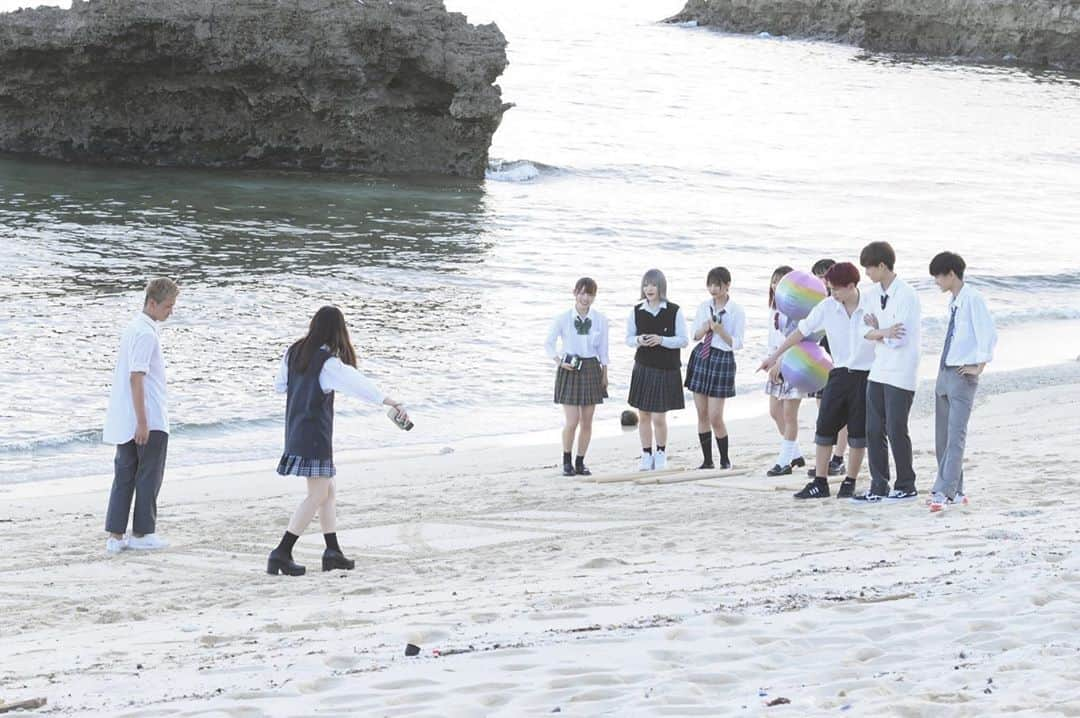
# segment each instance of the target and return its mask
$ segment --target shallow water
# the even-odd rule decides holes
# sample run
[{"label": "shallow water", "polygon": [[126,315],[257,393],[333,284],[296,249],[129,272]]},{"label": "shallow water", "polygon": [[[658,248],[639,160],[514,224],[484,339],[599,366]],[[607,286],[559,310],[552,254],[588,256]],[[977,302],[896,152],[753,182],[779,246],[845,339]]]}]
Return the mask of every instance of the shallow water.
[{"label": "shallow water", "polygon": [[489,0],[453,0],[448,4],[478,22],[496,20],[509,39],[510,67],[500,82],[506,100],[516,103],[494,139],[492,168],[485,182],[302,175],[84,168],[0,158],[0,456],[0,482],[109,472],[111,452],[98,441],[119,332],[140,303],[140,286],[150,274],[178,275],[183,289],[175,315],[164,327],[174,425],[170,461],[265,457],[271,468],[280,446],[283,400],[270,389],[280,353],[323,302],[339,303],[349,318],[364,370],[410,405],[418,428],[407,435],[355,400],[339,401],[338,449],[426,442],[454,445],[467,437],[493,437],[558,427],[561,413],[551,405],[552,369],[541,353],[549,317],[568,306],[573,280],[588,273],[601,284],[597,307],[613,318],[612,400],[598,415],[607,427],[622,408],[633,354],[620,337],[642,271],[656,265],[667,273],[671,298],[691,308],[704,298],[703,281],[709,267],[723,263],[735,276],[733,295],[749,313],[748,348],[739,356],[742,405],[756,408],[759,377],[750,373],[764,349],[767,277],[779,263],[807,269],[820,256],[852,260],[866,240],[887,238],[899,251],[898,271],[917,285],[923,297],[928,367],[940,346],[946,303],[925,273],[930,256],[945,247],[963,254],[1003,328],[999,367],[1051,365],[1080,355],[1080,253],[1073,244],[1080,208],[1080,79],[1062,74],[877,57],[836,45],[724,34],[654,22],[680,9],[671,2],[521,3]]}]

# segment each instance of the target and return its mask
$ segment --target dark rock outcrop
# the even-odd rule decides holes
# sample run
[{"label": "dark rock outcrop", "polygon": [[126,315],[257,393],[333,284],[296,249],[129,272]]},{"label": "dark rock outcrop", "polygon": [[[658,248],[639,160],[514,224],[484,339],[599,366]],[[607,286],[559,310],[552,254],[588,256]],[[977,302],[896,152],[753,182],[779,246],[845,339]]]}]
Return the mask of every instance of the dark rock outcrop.
[{"label": "dark rock outcrop", "polygon": [[733,32],[756,32],[833,40],[858,45],[872,51],[906,53],[993,62],[1016,62],[1027,65],[1080,70],[1080,0],[689,0],[683,11],[670,21],[695,21],[699,24]]},{"label": "dark rock outcrop", "polygon": [[71,9],[43,8],[0,14],[0,151],[72,161],[166,166],[259,167],[360,171],[387,174],[418,173],[483,177],[491,139],[506,109],[495,81],[507,65],[504,36],[495,25],[473,26],[460,14],[447,12],[442,0],[74,0]]}]

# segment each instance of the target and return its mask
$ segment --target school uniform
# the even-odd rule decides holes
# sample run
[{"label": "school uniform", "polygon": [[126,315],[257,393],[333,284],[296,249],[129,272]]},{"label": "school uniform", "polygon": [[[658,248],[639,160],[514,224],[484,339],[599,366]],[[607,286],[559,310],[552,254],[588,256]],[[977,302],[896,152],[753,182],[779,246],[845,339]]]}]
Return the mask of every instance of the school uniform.
[{"label": "school uniform", "polygon": [[[774,308],[771,313],[768,336],[768,355],[770,356],[783,345],[789,335],[794,332],[797,326],[797,322],[791,319],[779,310]],[[766,394],[782,400],[799,399],[804,398],[804,393],[785,380],[781,373],[779,381],[766,380],[764,389]]]},{"label": "school uniform", "polygon": [[[655,308],[650,307],[645,299],[633,307],[627,321],[626,342],[628,346],[637,347],[628,400],[630,406],[646,412],[662,413],[672,410],[681,409],[685,406],[681,373],[681,348],[687,346],[689,340],[685,321],[681,308],[673,302],[663,301]],[[661,345],[653,347],[638,346],[638,336],[652,334],[661,336]]]},{"label": "school uniform", "polygon": [[849,443],[854,448],[866,448],[866,387],[875,356],[875,346],[864,337],[867,331],[864,319],[870,305],[866,292],[860,292],[858,305],[849,317],[844,304],[831,296],[815,306],[807,317],[798,323],[798,329],[805,337],[824,331],[832,354],[833,365],[822,393],[822,401],[818,413],[815,437],[815,445],[833,447],[840,431],[846,426],[849,432]]},{"label": "school uniform", "polygon": [[915,289],[897,276],[887,290],[877,283],[868,292],[868,313],[876,317],[880,329],[884,330],[898,323],[904,324],[905,332],[903,337],[875,342],[875,357],[867,382],[867,450],[871,481],[870,493],[877,496],[889,495],[890,472],[889,459],[890,447],[896,469],[895,492],[915,495],[916,476],[913,466],[912,447],[908,427],[909,416],[915,393],[921,346],[921,307]]},{"label": "school uniform", "polygon": [[949,321],[935,388],[935,421],[937,476],[932,492],[950,499],[963,494],[963,458],[966,442],[967,428],[979,382],[978,376],[960,374],[958,370],[963,366],[984,364],[992,361],[997,341],[997,334],[993,319],[981,294],[966,283],[949,304]]},{"label": "school uniform", "polygon": [[734,352],[743,347],[745,328],[745,313],[741,306],[729,299],[722,308],[716,308],[714,300],[710,299],[699,305],[693,324],[693,335],[705,329],[711,320],[720,323],[733,340],[730,344],[713,332],[707,332],[691,352],[687,366],[685,385],[691,392],[717,398],[730,398],[735,396],[735,386],[736,362]]},{"label": "school uniform", "polygon": [[[114,477],[107,510],[106,532],[123,535],[126,531],[133,498],[132,530],[137,535],[155,534],[158,498],[163,480],[170,427],[167,404],[166,367],[160,342],[158,323],[141,310],[130,322],[122,334],[103,431],[103,442],[116,445],[114,464]],[[147,443],[140,446],[134,440],[137,424],[130,381],[131,373],[143,373],[144,408],[149,434]]]},{"label": "school uniform", "polygon": [[[545,342],[545,350],[548,356],[561,362],[568,355],[574,355],[582,359],[581,367],[577,370],[569,370],[559,365],[555,381],[554,402],[559,404],[581,406],[601,404],[608,394],[602,380],[604,367],[608,366],[609,334],[608,318],[591,307],[585,316],[580,316],[575,307],[554,317]],[[561,341],[561,352],[556,347]]]},{"label": "school uniform", "polygon": [[314,354],[307,369],[302,372],[290,365],[288,349],[283,356],[275,382],[275,388],[278,393],[286,393],[285,447],[277,468],[278,475],[331,478],[337,475],[333,457],[334,397],[337,390],[380,405],[386,397],[374,383],[355,368],[344,363],[324,346]]}]

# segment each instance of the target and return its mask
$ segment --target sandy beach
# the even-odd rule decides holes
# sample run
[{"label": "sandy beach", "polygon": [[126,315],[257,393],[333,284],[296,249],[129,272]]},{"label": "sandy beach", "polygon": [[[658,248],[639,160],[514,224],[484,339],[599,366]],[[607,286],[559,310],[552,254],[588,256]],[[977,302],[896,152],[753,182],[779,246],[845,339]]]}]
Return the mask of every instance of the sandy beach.
[{"label": "sandy beach", "polygon": [[[303,578],[270,577],[264,560],[301,495],[301,486],[272,474],[275,456],[254,464],[213,465],[169,472],[161,499],[160,530],[173,544],[168,550],[105,556],[101,526],[109,476],[0,486],[0,520],[8,557],[0,571],[0,700],[48,699],[40,714],[132,716],[414,716],[830,714],[923,716],[1080,715],[1079,633],[1080,569],[1074,511],[1080,490],[1069,478],[1080,454],[1075,442],[1080,363],[1044,371],[986,374],[971,425],[967,470],[971,506],[930,515],[922,501],[865,507],[834,499],[802,503],[789,497],[805,477],[764,478],[775,443],[767,417],[742,420],[730,426],[736,470],[730,476],[672,484],[588,483],[558,476],[551,446],[446,451],[441,447],[386,461],[349,453],[347,437],[339,437],[341,543],[359,563],[355,572],[318,572],[321,536],[303,536],[296,555],[311,571]],[[925,493],[933,477],[930,390],[921,387],[911,421],[920,487]],[[632,433],[602,440],[589,454],[598,476],[633,468],[638,441]],[[690,466],[699,460],[692,428],[682,427],[669,441],[673,464]],[[814,408],[804,406],[802,444],[808,450]],[[404,657],[409,641],[422,648],[418,657]]]}]

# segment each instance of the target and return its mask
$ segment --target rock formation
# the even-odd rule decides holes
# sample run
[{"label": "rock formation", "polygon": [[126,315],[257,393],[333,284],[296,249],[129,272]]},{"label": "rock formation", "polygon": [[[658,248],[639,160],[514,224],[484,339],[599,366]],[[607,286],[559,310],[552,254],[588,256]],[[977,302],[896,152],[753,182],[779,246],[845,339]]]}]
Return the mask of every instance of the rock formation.
[{"label": "rock formation", "polygon": [[670,21],[691,21],[733,32],[767,32],[771,34],[827,39],[855,44],[873,51],[907,53],[994,62],[1013,61],[1028,65],[1080,70],[1080,0],[689,0],[683,11]]},{"label": "rock formation", "polygon": [[417,173],[483,177],[491,139],[507,107],[495,82],[507,64],[504,36],[495,25],[472,26],[461,14],[447,12],[442,0],[74,0],[70,10],[43,7],[0,14],[0,151],[72,161],[167,166],[299,168],[396,174]]}]

